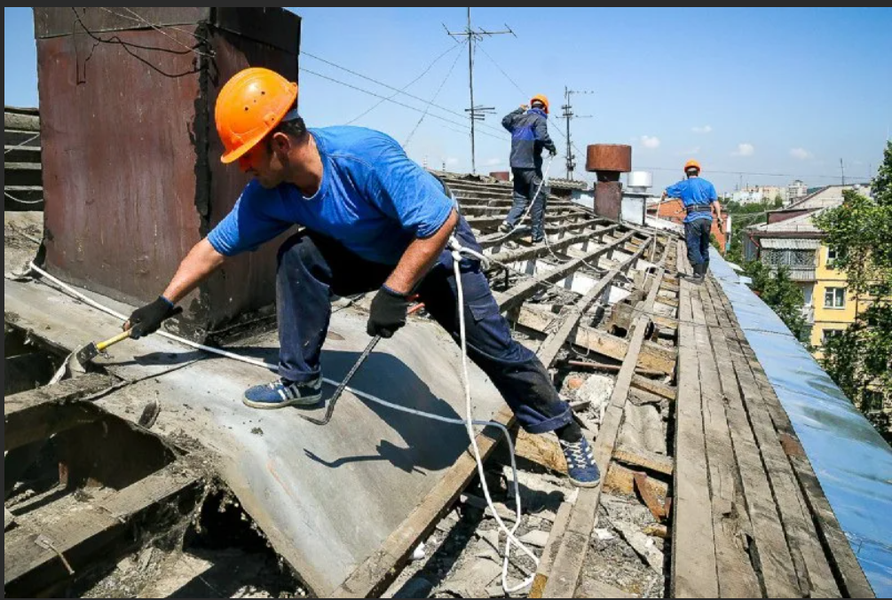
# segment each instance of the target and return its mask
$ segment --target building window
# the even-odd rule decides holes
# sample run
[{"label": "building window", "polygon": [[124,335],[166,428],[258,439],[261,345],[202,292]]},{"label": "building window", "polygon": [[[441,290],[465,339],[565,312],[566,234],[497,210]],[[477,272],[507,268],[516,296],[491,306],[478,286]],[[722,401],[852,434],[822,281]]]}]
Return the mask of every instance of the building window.
[{"label": "building window", "polygon": [[845,288],[827,288],[825,291],[825,302],[824,307],[830,309],[841,309],[845,308],[846,302],[846,292]]},{"label": "building window", "polygon": [[822,331],[822,345],[826,345],[829,339],[837,337],[841,335],[844,330],[838,329],[826,329]]},{"label": "building window", "polygon": [[804,307],[808,308],[813,306],[813,300],[814,284],[808,284],[806,285],[802,285],[800,288],[803,294],[804,303]]},{"label": "building window", "polygon": [[842,253],[837,250],[833,248],[828,247],[827,252],[827,264],[828,268],[832,268],[835,261],[843,255]]},{"label": "building window", "polygon": [[814,269],[816,255],[813,250],[773,249],[765,249],[762,253],[762,262],[770,267],[786,266],[792,269]]}]

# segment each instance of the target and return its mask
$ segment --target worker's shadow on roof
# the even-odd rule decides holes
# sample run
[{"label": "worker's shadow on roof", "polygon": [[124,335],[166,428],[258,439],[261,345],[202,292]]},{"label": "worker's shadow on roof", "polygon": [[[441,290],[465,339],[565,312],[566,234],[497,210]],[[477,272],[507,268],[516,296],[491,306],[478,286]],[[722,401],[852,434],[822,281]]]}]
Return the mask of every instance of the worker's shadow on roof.
[{"label": "worker's shadow on roof", "polygon": [[96,359],[96,363],[106,367],[121,367],[133,365],[138,365],[143,367],[158,366],[163,366],[176,367],[190,364],[198,360],[205,359],[211,355],[197,350],[191,350],[175,352],[151,352],[135,355],[128,359],[119,359],[112,350],[101,355]]},{"label": "worker's shadow on roof", "polygon": [[[377,454],[319,457],[312,448],[306,448],[305,453],[311,459],[330,468],[337,468],[351,463],[377,461],[387,461],[404,472],[436,471],[450,466],[467,447],[469,443],[464,427],[441,422],[401,412],[365,399],[358,398],[375,416],[367,415],[364,410],[358,410],[356,396],[340,398],[328,427],[340,420],[354,418],[361,411],[369,421],[368,427],[375,428],[370,419],[378,418],[396,432],[403,440],[405,448],[382,438],[376,448]],[[373,352],[351,380],[350,386],[398,405],[452,419],[460,419],[459,415],[449,403],[433,394],[429,386],[407,365],[398,358],[386,352]],[[324,376],[340,382],[361,353],[324,350],[322,356]],[[334,394],[335,386],[325,385],[323,398],[327,401]],[[325,407],[310,412],[315,417],[321,417],[324,413]],[[458,392],[461,388],[460,381],[449,379]]]}]

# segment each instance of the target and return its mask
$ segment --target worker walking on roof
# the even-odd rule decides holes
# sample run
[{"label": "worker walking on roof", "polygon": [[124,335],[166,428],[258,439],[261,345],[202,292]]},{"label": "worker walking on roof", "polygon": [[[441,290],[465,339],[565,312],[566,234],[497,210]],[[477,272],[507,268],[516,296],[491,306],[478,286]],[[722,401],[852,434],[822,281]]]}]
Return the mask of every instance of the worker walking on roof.
[{"label": "worker walking on roof", "polygon": [[548,135],[547,118],[549,111],[549,103],[546,95],[538,94],[531,99],[529,109],[525,104],[504,117],[501,124],[512,134],[510,165],[513,174],[514,204],[499,230],[505,234],[513,230],[531,202],[531,242],[540,243],[544,237],[544,215],[546,207],[548,191],[542,184],[543,177],[541,152],[544,147],[553,156],[557,154],[556,146]]},{"label": "worker walking on roof", "polygon": [[693,280],[698,283],[703,281],[708,270],[709,260],[710,233],[713,220],[713,211],[720,227],[722,227],[721,206],[715,189],[712,183],[700,177],[701,167],[698,161],[691,159],[685,164],[684,171],[686,178],[665,189],[661,199],[668,197],[681,199],[686,213],[684,225],[688,257],[694,271]]},{"label": "worker walking on roof", "polygon": [[[411,294],[417,293],[429,314],[459,343],[459,320],[453,255],[445,246],[453,233],[464,247],[481,250],[446,185],[408,158],[396,141],[380,132],[354,126],[307,129],[297,110],[298,85],[265,68],[248,68],[233,76],[220,91],[215,110],[216,127],[226,150],[221,158],[253,176],[230,213],[186,255],[169,285],[157,300],[134,311],[125,327],[132,325],[134,338],[154,332],[174,313],[174,306],[233,255],[253,250],[299,224],[306,228],[288,238],[279,249],[276,293],[280,347],[279,380],[251,387],[244,393],[244,404],[258,408],[317,405],[322,401],[320,356],[329,326],[332,293],[341,296],[374,291],[366,333],[389,338],[406,323]],[[460,268],[464,296],[468,355],[492,380],[525,430],[532,433],[556,432],[565,454],[573,483],[589,488],[601,479],[590,446],[573,418],[569,404],[560,398],[543,363],[532,352],[512,339],[507,321],[502,316],[477,259],[462,258]]]}]

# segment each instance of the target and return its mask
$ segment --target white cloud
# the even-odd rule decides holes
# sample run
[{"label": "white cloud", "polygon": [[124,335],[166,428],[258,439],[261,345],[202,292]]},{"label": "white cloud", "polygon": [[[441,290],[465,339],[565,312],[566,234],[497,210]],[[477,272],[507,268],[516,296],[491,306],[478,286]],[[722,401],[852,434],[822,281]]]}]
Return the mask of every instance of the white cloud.
[{"label": "white cloud", "polygon": [[455,157],[447,157],[445,161],[447,165],[454,165],[458,163],[459,159]]},{"label": "white cloud", "polygon": [[704,134],[712,132],[713,128],[709,125],[704,125],[706,126],[698,127],[693,127],[692,129],[693,133]]},{"label": "white cloud", "polygon": [[737,151],[731,154],[735,156],[748,157],[754,154],[755,149],[753,145],[749,143],[739,143]]},{"label": "white cloud", "polygon": [[645,148],[654,149],[659,147],[661,142],[658,137],[652,136],[644,135],[640,137],[640,141]]},{"label": "white cloud", "polygon": [[499,165],[504,164],[504,163],[503,159],[497,158],[490,158],[485,161],[486,166],[495,166]]},{"label": "white cloud", "polygon": [[811,158],[812,158],[813,154],[801,147],[799,148],[794,148],[790,150],[790,155],[794,158],[801,160],[805,160]]}]

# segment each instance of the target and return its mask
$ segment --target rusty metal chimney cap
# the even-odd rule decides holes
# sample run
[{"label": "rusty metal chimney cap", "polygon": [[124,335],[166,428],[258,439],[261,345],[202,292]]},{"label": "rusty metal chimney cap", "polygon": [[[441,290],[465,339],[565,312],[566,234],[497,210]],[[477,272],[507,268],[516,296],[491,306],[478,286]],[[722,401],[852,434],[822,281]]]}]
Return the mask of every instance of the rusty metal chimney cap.
[{"label": "rusty metal chimney cap", "polygon": [[631,146],[627,145],[609,144],[596,144],[587,146],[587,153],[586,170],[590,172],[616,172],[618,173],[631,171]]}]

